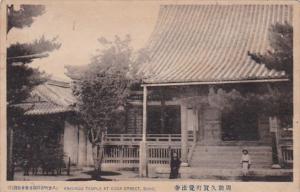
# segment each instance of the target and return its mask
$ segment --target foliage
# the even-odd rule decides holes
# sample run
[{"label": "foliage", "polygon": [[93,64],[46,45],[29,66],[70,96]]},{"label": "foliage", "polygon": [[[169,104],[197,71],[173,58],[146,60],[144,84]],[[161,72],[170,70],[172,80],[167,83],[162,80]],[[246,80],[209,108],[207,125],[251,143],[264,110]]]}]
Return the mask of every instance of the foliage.
[{"label": "foliage", "polygon": [[[34,117],[36,118],[30,117],[22,116],[22,124],[16,125],[19,127],[15,127],[15,134],[14,149],[15,155],[14,159],[18,164],[22,164],[25,159],[37,166],[43,166],[41,167],[46,168],[55,168],[63,165],[63,161],[64,157],[63,147],[60,140],[60,136],[63,130],[63,118],[59,115],[47,115],[49,116]],[[28,150],[27,145],[31,146]],[[43,127],[43,129],[40,128]]]},{"label": "foliage", "polygon": [[[13,179],[12,162],[13,158],[19,158],[20,154],[12,144],[17,142],[17,140],[12,138],[11,136],[14,130],[13,137],[19,137],[23,136],[17,134],[25,134],[25,132],[21,133],[18,129],[22,128],[24,121],[23,117],[24,113],[23,109],[18,107],[17,105],[25,100],[30,94],[33,87],[45,81],[47,77],[44,73],[41,73],[38,69],[34,69],[29,66],[33,59],[40,58],[42,57],[40,56],[31,57],[31,55],[49,52],[60,48],[60,44],[56,42],[57,38],[50,40],[46,40],[44,36],[39,39],[31,43],[18,43],[10,45],[7,49],[7,118],[8,136],[11,135],[8,139],[8,145],[9,149],[15,148],[11,155],[8,149],[8,163],[9,167],[8,172],[8,179]],[[45,7],[41,5],[20,5],[20,9],[16,10],[14,5],[6,7],[8,8],[7,17],[7,34],[13,28],[22,28],[26,26],[30,26],[34,22],[34,18],[44,13]]]},{"label": "foliage", "polygon": [[117,36],[113,41],[109,41],[103,37],[98,40],[102,47],[101,51],[91,59],[91,62],[81,76],[80,80],[75,85],[73,89],[75,94],[78,98],[77,107],[80,114],[85,123],[89,138],[93,148],[93,157],[96,173],[97,171],[96,177],[100,176],[103,153],[104,148],[103,147],[104,133],[108,130],[110,131],[114,129],[120,132],[125,122],[125,111],[127,106],[128,100],[127,100],[132,87],[140,81],[136,74],[137,70],[136,68],[140,61],[144,61],[141,56],[136,56],[130,45],[131,40],[129,36],[126,36],[123,40]]},{"label": "foliage", "polygon": [[45,7],[42,5],[23,5],[25,4],[21,5],[20,6],[19,10],[16,10],[16,7],[13,5],[8,6],[7,27],[7,32],[8,32],[13,28],[22,28],[26,26],[29,28],[34,21],[34,17],[36,17],[42,15],[45,11]]},{"label": "foliage", "polygon": [[127,101],[132,85],[138,82],[138,78],[135,74],[135,70],[137,63],[136,57],[135,57],[132,49],[129,45],[131,40],[129,36],[122,40],[117,35],[113,41],[109,41],[104,38],[100,38],[98,42],[102,45],[103,50],[93,57],[88,67],[83,73],[82,77],[74,87],[74,93],[78,98],[78,110],[86,123],[86,126],[90,135],[90,140],[93,145],[101,142],[101,136],[103,132],[121,123],[119,121],[124,120],[124,112],[127,105]]},{"label": "foliage", "polygon": [[236,89],[233,89],[229,91],[225,91],[224,89],[220,88],[210,88],[208,97],[210,106],[218,108],[225,113],[231,113],[235,111],[239,111],[240,112],[244,110],[248,111],[252,111],[262,115],[269,115],[270,113],[274,113],[274,116],[279,110],[272,110],[275,108],[279,108],[278,103],[274,100],[280,97],[277,95],[278,93],[269,94],[268,92],[264,93],[253,92],[251,93],[242,93]]},{"label": "foliage", "polygon": [[[50,52],[60,48],[61,44],[57,43],[57,41],[58,37],[55,37],[50,40],[46,39],[44,35],[38,39],[34,40],[33,42],[27,43],[18,43],[12,44],[8,47],[7,51],[7,55],[9,63],[14,62],[13,58],[15,57],[26,56],[37,54],[41,54],[46,52]],[[18,59],[19,60],[15,59],[18,61],[25,64],[28,63],[33,62],[31,61],[35,58],[32,57],[28,57],[30,58],[22,58],[22,60]]]},{"label": "foliage", "polygon": [[267,100],[266,99],[266,103],[273,107],[269,110],[271,115],[279,116],[282,122],[291,121],[290,118],[286,119],[287,116],[293,117],[293,28],[289,23],[281,24],[277,23],[271,26],[269,34],[270,50],[267,50],[264,54],[258,53],[249,53],[250,57],[259,64],[264,64],[267,68],[281,71],[285,71],[289,81],[284,84],[280,84],[279,86],[270,86],[269,90],[269,94],[271,99]]},{"label": "foliage", "polygon": [[[57,37],[50,40],[48,40],[43,36],[39,39],[38,39],[31,43],[18,43],[10,45],[7,49],[7,99],[10,108],[14,104],[18,104],[28,97],[30,92],[33,87],[45,81],[46,76],[37,69],[34,69],[25,64],[31,63],[34,58],[30,57],[22,57],[35,54],[39,54],[52,51],[56,49],[59,49],[61,45],[57,41]],[[25,26],[30,26],[34,21],[33,17],[39,16],[44,13],[45,9],[44,5],[20,5],[20,10],[15,10],[14,5],[8,6],[8,32],[13,28],[22,28]],[[18,60],[14,60],[17,56]]]},{"label": "foliage", "polygon": [[231,116],[237,112],[239,113],[239,115],[247,114],[248,112],[255,113],[259,116],[276,116],[280,117],[284,126],[291,126],[291,117],[293,113],[293,109],[292,102],[289,102],[286,98],[288,94],[292,94],[291,92],[287,92],[279,89],[284,87],[284,85],[277,85],[273,87],[276,87],[271,89],[269,84],[265,86],[269,88],[266,92],[260,92],[256,90],[252,92],[244,92],[238,89],[232,89],[228,91],[218,87],[210,89],[208,97],[209,99],[209,104],[214,107],[219,108],[222,112],[224,116],[228,115]]},{"label": "foliage", "polygon": [[29,55],[42,53],[52,51],[59,48],[60,44],[56,42],[56,38],[50,40],[46,40],[44,36],[39,39],[31,43],[18,43],[10,45],[7,49],[7,88],[8,86],[7,93],[7,99],[9,104],[17,104],[23,101],[28,97],[30,92],[33,87],[45,81],[47,77],[44,73],[41,72],[37,69],[32,68],[25,64],[29,64],[32,62],[32,58],[22,58],[19,62],[15,62],[9,58]]},{"label": "foliage", "polygon": [[290,24],[286,23],[284,24],[276,23],[270,27],[269,38],[270,45],[270,49],[265,52],[264,54],[258,53],[249,53],[249,54],[253,60],[260,64],[265,64],[266,67],[270,69],[274,69],[280,71],[285,71],[288,76],[288,77],[292,79],[293,73],[293,28]]}]

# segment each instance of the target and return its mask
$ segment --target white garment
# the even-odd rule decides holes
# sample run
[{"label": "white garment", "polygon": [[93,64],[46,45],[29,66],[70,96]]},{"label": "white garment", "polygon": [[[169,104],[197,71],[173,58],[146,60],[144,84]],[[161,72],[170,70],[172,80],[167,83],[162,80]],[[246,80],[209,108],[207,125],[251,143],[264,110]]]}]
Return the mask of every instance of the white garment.
[{"label": "white garment", "polygon": [[249,165],[251,165],[251,160],[250,155],[246,154],[247,155],[243,154],[241,158],[242,170],[243,175],[247,175],[249,170]]}]

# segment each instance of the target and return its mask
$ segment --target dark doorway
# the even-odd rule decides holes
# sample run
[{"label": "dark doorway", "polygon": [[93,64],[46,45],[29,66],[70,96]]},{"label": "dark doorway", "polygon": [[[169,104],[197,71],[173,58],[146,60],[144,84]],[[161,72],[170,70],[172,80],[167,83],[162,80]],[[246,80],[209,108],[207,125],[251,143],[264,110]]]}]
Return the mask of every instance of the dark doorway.
[{"label": "dark doorway", "polygon": [[225,141],[233,141],[246,140],[250,141],[251,140],[257,140],[259,139],[258,128],[258,118],[257,114],[249,111],[236,111],[231,113],[223,114],[222,117],[222,139]]},{"label": "dark doorway", "polygon": [[[148,133],[153,134],[180,134],[181,130],[180,107],[181,106],[165,106],[164,114],[163,118],[162,116],[161,111],[161,106],[149,106],[148,109],[148,119],[147,123]],[[161,121],[163,121],[163,119],[164,117],[164,125],[166,127],[162,127],[162,125]]]}]

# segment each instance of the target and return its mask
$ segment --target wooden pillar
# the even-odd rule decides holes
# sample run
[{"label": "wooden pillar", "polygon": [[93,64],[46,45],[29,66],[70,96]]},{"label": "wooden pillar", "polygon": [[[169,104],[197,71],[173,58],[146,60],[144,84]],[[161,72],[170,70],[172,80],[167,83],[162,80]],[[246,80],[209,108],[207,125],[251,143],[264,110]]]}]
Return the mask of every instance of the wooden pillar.
[{"label": "wooden pillar", "polygon": [[186,106],[182,105],[181,106],[181,154],[182,166],[188,166],[188,138],[187,121],[187,110]]},{"label": "wooden pillar", "polygon": [[278,118],[279,117],[269,117],[269,120],[270,132],[273,132],[275,137],[275,146],[271,146],[274,148],[275,147],[277,155],[277,160],[279,165],[282,165],[283,163],[283,159],[282,152],[280,144],[280,134],[281,136],[280,129],[280,122]]},{"label": "wooden pillar", "polygon": [[165,132],[170,130],[167,130],[166,131],[165,124],[165,98],[164,93],[162,88],[161,87],[160,92],[161,107],[160,110],[161,108],[160,114],[161,112],[160,116],[161,115],[160,119],[161,127],[160,134],[164,134],[167,133]]},{"label": "wooden pillar", "polygon": [[147,88],[145,85],[143,88],[143,116],[142,135],[142,140],[140,144],[139,168],[139,173],[140,177],[147,177],[148,175],[148,169],[147,162],[148,164],[148,159],[147,154],[148,156],[147,147],[146,137],[147,125]]},{"label": "wooden pillar", "polygon": [[9,136],[8,138],[9,140],[8,144],[9,146],[8,145],[7,158],[8,156],[7,161],[7,180],[14,180],[14,164],[13,151],[13,147],[14,131],[12,127],[8,127],[7,131]]},{"label": "wooden pillar", "polygon": [[142,140],[144,142],[146,142],[146,138],[147,124],[147,88],[145,85],[143,88],[143,122],[142,129],[143,127],[142,137],[143,135]]},{"label": "wooden pillar", "polygon": [[194,120],[193,127],[193,142],[196,143],[197,142],[197,138],[198,126],[198,110],[196,109],[194,109],[194,115],[193,122]]}]

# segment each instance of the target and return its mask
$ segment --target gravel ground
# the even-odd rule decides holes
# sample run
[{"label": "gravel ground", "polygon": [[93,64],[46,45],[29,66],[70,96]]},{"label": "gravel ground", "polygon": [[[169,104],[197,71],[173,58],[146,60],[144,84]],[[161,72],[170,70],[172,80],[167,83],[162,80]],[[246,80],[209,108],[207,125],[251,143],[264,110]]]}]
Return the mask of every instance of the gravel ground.
[{"label": "gravel ground", "polygon": [[[42,175],[40,174],[35,176],[31,175],[28,176],[24,176],[22,171],[17,171],[15,174],[15,180],[18,181],[87,181],[92,180],[91,176],[93,171],[90,169],[84,169],[82,170],[76,170],[72,171],[70,176],[65,174],[56,176],[54,175]],[[147,178],[139,178],[138,171],[134,170],[125,170],[107,171],[103,170],[100,181],[132,181],[139,180],[162,181],[171,181],[167,178],[159,178],[151,176]],[[228,181],[238,181],[236,180],[245,181],[284,181],[291,181],[292,179],[291,177],[281,176],[277,176],[273,177],[252,177],[235,179],[229,178],[194,178],[194,180],[209,181],[215,181],[219,180]],[[182,180],[192,180],[190,179],[179,179]]]}]

